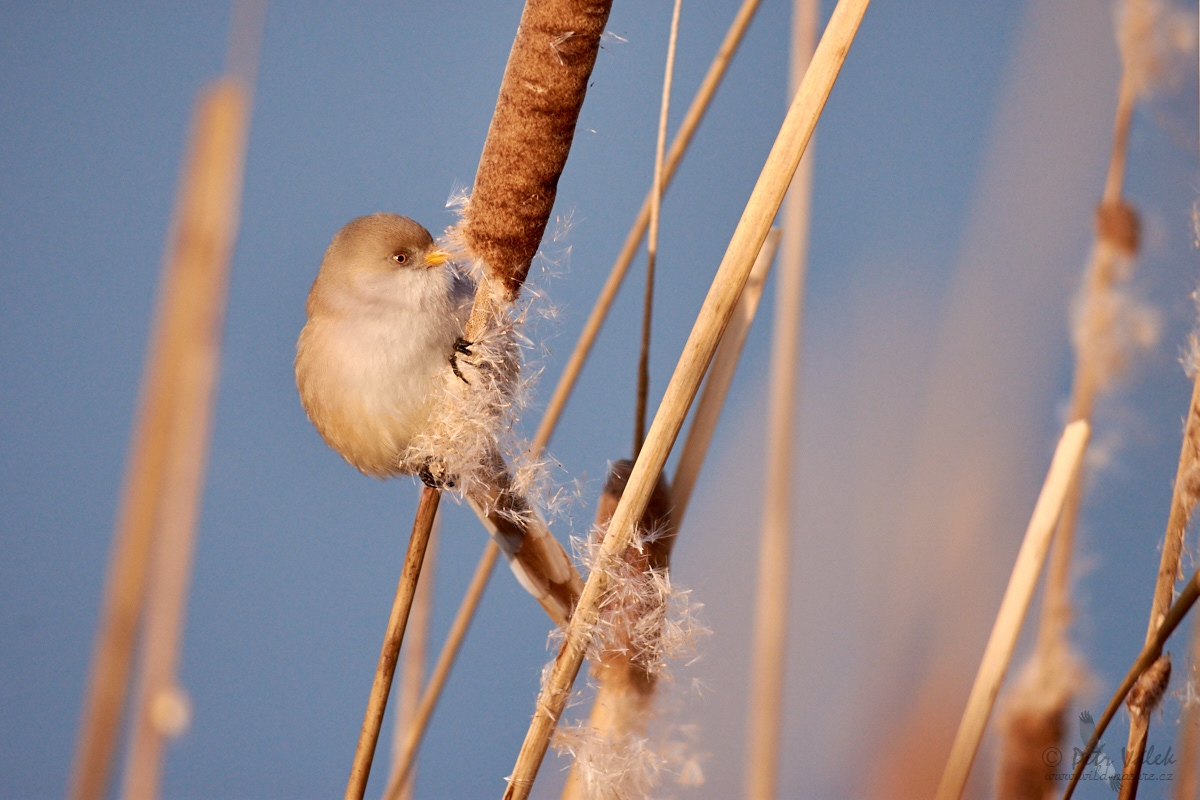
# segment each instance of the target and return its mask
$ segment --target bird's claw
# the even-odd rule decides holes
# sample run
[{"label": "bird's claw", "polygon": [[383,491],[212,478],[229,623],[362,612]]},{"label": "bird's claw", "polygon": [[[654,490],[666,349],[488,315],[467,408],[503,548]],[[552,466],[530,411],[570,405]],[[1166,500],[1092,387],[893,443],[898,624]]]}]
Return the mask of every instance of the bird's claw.
[{"label": "bird's claw", "polygon": [[469,356],[473,355],[471,350],[472,342],[468,342],[463,337],[458,337],[454,343],[449,359],[453,374],[465,383],[469,384],[470,382],[462,373],[458,364],[458,356],[461,355]]},{"label": "bird's claw", "polygon": [[455,484],[453,479],[449,479],[443,476],[435,476],[431,470],[429,465],[427,464],[418,471],[418,476],[427,487],[439,490],[447,488],[453,488]]}]

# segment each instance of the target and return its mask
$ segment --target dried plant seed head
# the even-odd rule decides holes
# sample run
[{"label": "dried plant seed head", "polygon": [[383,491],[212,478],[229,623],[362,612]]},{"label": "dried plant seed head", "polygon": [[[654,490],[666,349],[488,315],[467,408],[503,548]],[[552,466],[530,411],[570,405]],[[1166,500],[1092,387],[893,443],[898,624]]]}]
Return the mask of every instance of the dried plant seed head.
[{"label": "dried plant seed head", "polygon": [[502,284],[504,296],[511,302],[518,296],[545,230],[555,200],[557,184],[571,147],[577,121],[611,6],[611,0],[593,0],[575,3],[553,2],[527,3],[513,44],[462,227],[462,237],[473,257],[483,262],[488,276]]},{"label": "dried plant seed head", "polygon": [[1140,221],[1139,216],[1133,206],[1123,201],[1119,200],[1112,203],[1102,203],[1095,209],[1095,221],[1098,240],[1109,242],[1119,252],[1130,258],[1136,256],[1140,242]]},{"label": "dried plant seed head", "polygon": [[1047,784],[1044,758],[1048,748],[1062,746],[1066,724],[1066,715],[1075,695],[1087,687],[1089,680],[1084,667],[1065,642],[1060,641],[1038,651],[1022,671],[1011,691],[1001,700],[997,717],[1001,737],[999,766],[997,771],[996,796],[1002,798],[1042,798],[1054,792],[1054,784]]},{"label": "dried plant seed head", "polygon": [[[675,538],[671,493],[666,477],[660,474],[640,523],[648,567],[652,569],[666,569],[668,565]],[[597,504],[596,529],[602,536],[620,500],[633,469],[633,460],[622,459],[610,463],[604,488]],[[628,557],[632,557],[639,549],[631,548]]]},{"label": "dried plant seed head", "polygon": [[1168,687],[1171,674],[1171,654],[1167,653],[1159,657],[1139,678],[1130,691],[1125,703],[1132,715],[1146,717],[1156,709]]}]

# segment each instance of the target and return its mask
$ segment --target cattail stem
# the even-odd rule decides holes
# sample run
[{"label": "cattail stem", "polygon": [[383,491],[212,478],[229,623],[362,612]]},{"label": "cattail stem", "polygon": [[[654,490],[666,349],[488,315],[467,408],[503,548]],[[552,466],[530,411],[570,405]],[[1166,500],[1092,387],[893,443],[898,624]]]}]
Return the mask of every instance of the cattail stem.
[{"label": "cattail stem", "polygon": [[675,0],[670,29],[657,135],[651,197],[651,207],[647,253],[646,284],[645,288],[636,398],[635,425],[633,456],[635,460],[644,441],[649,385],[649,363],[656,262],[658,253],[661,204],[663,187],[664,153],[679,22],[681,10],[681,0]]},{"label": "cattail stem", "polygon": [[[434,592],[434,574],[440,537],[440,516],[435,518],[422,570],[424,579],[418,582],[406,636],[407,642],[401,653],[403,659],[398,702],[394,718],[391,776],[384,794],[385,799],[394,786],[396,800],[413,800],[414,770],[405,766],[404,743],[413,727],[420,704],[425,679],[429,632]],[[402,767],[405,774],[399,777]]]},{"label": "cattail stem", "polygon": [[[538,453],[548,444],[578,378],[648,227],[653,188],[647,194],[606,281],[583,328],[550,400],[534,439],[533,450]],[[762,0],[744,0],[687,111],[665,159],[662,187],[664,192],[669,185],[755,13]]]},{"label": "cattail stem", "polygon": [[868,0],[839,0],[826,30],[732,238],[671,379],[599,553],[597,567],[591,573],[566,632],[565,639],[537,701],[535,713],[504,795],[506,799],[527,798],[583,659],[606,587],[606,568],[623,555],[646,508],[652,492],[750,272],[846,56],[867,7]]},{"label": "cattail stem", "polygon": [[421,495],[396,594],[391,611],[345,794],[345,800],[363,800],[392,682],[413,599],[440,498],[440,491],[425,486]]},{"label": "cattail stem", "polygon": [[1006,589],[941,780],[934,800],[956,800],[960,798],[1002,682],[1008,667],[1024,617],[1031,599],[1070,484],[1080,465],[1089,435],[1089,424],[1080,420],[1067,425],[1057,447],[1048,473],[1038,498]]},{"label": "cattail stem", "polygon": [[729,388],[731,384],[751,325],[755,317],[764,286],[774,260],[781,233],[780,229],[773,228],[759,253],[708,371],[704,386],[696,405],[696,410],[681,452],[671,484],[671,490],[674,507],[672,513],[676,528],[681,527],[697,480],[704,461]]},{"label": "cattail stem", "polygon": [[498,545],[489,539],[458,611],[412,720],[406,731],[401,750],[384,796],[385,800],[397,800],[401,788],[405,783],[412,768],[420,743],[462,643],[485,589],[499,553]]},{"label": "cattail stem", "polygon": [[[1163,646],[1200,596],[1200,570],[1198,570],[1185,585],[1152,637],[1147,642],[1107,705],[1104,712],[1097,721],[1092,735],[1078,758],[1072,775],[1066,787],[1062,800],[1070,800],[1084,769],[1088,764],[1100,739],[1123,702],[1143,674],[1161,658]],[[1122,771],[1125,776],[1133,766],[1125,763]]]},{"label": "cattail stem", "polygon": [[150,718],[155,699],[175,693],[175,673],[194,532],[203,479],[227,285],[228,263],[236,232],[248,112],[244,88],[230,79],[206,88],[198,99],[190,150],[183,176],[168,259],[165,264],[155,332],[147,363],[137,424],[110,564],[69,794],[75,800],[98,800],[105,794],[152,560],[155,568],[154,599],[148,620],[146,660],[137,706],[129,788],[130,796],[149,797],[156,793],[160,731]]}]

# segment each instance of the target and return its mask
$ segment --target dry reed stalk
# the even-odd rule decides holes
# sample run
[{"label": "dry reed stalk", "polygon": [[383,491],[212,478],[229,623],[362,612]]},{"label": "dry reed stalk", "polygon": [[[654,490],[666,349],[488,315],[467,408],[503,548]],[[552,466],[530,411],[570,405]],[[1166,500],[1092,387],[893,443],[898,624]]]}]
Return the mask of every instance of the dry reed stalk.
[{"label": "dry reed stalk", "polygon": [[[547,407],[535,436],[533,448],[535,453],[543,449],[549,441],[581,371],[647,229],[654,188],[648,192],[571,354]],[[663,172],[663,191],[668,187],[754,15],[761,0],[744,0],[688,109],[666,156]]]},{"label": "dry reed stalk", "polygon": [[126,800],[148,800],[157,796],[164,738],[177,735],[187,726],[187,699],[176,684],[196,528],[202,494],[220,352],[220,339],[227,294],[229,260],[236,234],[249,108],[244,88],[234,80],[223,80],[205,90],[197,104],[197,116],[173,247],[173,262],[181,277],[187,302],[173,311],[182,317],[171,416],[171,436],[163,466],[163,483],[155,516],[157,531],[145,608],[139,683],[134,702],[133,729],[122,794]]},{"label": "dry reed stalk", "polygon": [[499,548],[494,541],[489,540],[458,610],[439,656],[412,720],[406,731],[401,750],[384,796],[384,800],[396,800],[411,770],[422,738],[460,647],[485,589],[499,553]]},{"label": "dry reed stalk", "polygon": [[[770,376],[766,470],[747,715],[747,735],[745,763],[745,796],[751,800],[772,800],[776,797],[787,651],[787,619],[791,562],[791,507],[796,390],[802,332],[804,292],[811,200],[813,149],[810,142],[788,192],[784,214],[784,252],[778,275]],[[812,57],[818,24],[817,0],[794,0],[790,88],[794,93]]]},{"label": "dry reed stalk", "polygon": [[358,742],[345,794],[345,800],[362,800],[366,788],[391,685],[421,569],[440,499],[440,491],[426,486],[422,492],[414,521],[396,594],[391,611]]},{"label": "dry reed stalk", "polygon": [[[1101,737],[1122,703],[1131,695],[1137,684],[1142,683],[1142,696],[1136,705],[1144,706],[1147,694],[1159,693],[1167,687],[1163,677],[1169,677],[1169,669],[1163,670],[1162,647],[1195,603],[1200,594],[1200,570],[1197,570],[1184,586],[1153,635],[1148,641],[1114,693],[1101,717],[1097,720],[1091,737],[1077,758],[1074,771],[1065,789],[1062,800],[1070,800],[1084,769],[1088,764]],[[1147,683],[1153,685],[1147,693]],[[1151,681],[1144,681],[1147,676],[1152,677]],[[1129,768],[1127,764],[1122,771],[1127,772]]]},{"label": "dry reed stalk", "polygon": [[936,800],[956,800],[960,798],[998,693],[1008,667],[1026,611],[1032,598],[1069,486],[1080,465],[1089,435],[1089,426],[1086,421],[1078,420],[1067,424],[1056,448],[1047,476],[1036,503],[988,641],[936,794]]},{"label": "dry reed stalk", "polygon": [[[616,751],[637,737],[644,737],[651,717],[658,678],[657,665],[646,663],[659,654],[661,624],[651,631],[646,630],[645,620],[661,620],[667,598],[660,595],[646,585],[610,599],[608,610],[614,617],[608,639],[592,659],[592,675],[597,681],[597,690],[587,724],[589,738],[593,747]],[[654,582],[651,573],[666,573],[677,530],[674,517],[672,494],[661,474],[636,530],[642,548],[629,547],[624,555],[625,571],[630,582]],[[619,460],[610,466],[604,489],[598,501],[594,526],[597,545],[601,545],[614,512],[627,485],[633,465],[633,461]],[[607,795],[601,783],[612,776],[587,774],[577,759],[570,770],[561,800],[581,800]],[[634,601],[624,607],[611,607],[628,600]]]},{"label": "dry reed stalk", "polygon": [[535,713],[504,795],[505,799],[527,798],[592,636],[606,586],[605,569],[622,557],[634,537],[636,521],[640,520],[700,384],[785,194],[868,5],[868,0],[839,0],[732,238],[671,379],[598,556],[597,568],[592,571],[570,622],[563,643],[538,698]]},{"label": "dry reed stalk", "polygon": [[674,504],[673,515],[676,527],[681,527],[729,388],[737,368],[749,329],[755,317],[764,286],[774,260],[781,233],[780,228],[773,228],[769,233],[759,253],[708,371],[704,386],[696,403],[696,410],[679,458],[671,485]]},{"label": "dry reed stalk", "polygon": [[647,253],[646,279],[636,395],[635,424],[633,455],[635,459],[643,444],[649,388],[649,366],[655,275],[658,248],[663,186],[664,154],[681,4],[681,0],[675,0],[670,29],[657,135],[651,195],[651,209]]},{"label": "dry reed stalk", "polygon": [[[1153,639],[1170,607],[1176,581],[1180,578],[1183,538],[1200,489],[1200,372],[1195,379],[1173,494],[1148,625],[1147,643]],[[1180,47],[1178,24],[1162,6],[1149,0],[1126,3],[1119,30],[1126,81],[1132,84],[1129,94],[1135,96],[1166,71],[1170,47]],[[1152,706],[1136,706],[1131,704],[1129,733],[1119,800],[1132,800],[1136,797],[1144,757]],[[1128,138],[1128,122],[1125,130],[1117,133]],[[1167,49],[1163,51],[1162,37],[1166,38]]]},{"label": "dry reed stalk", "polygon": [[[243,88],[229,79],[206,88],[198,98],[189,153],[182,179],[169,255],[164,265],[154,334],[147,362],[138,419],[110,564],[69,795],[76,800],[99,800],[106,790],[152,559],[156,565],[155,601],[148,617],[148,642],[131,764],[137,796],[149,796],[156,784],[158,743],[163,730],[154,725],[154,711],[178,699],[174,677],[194,529],[203,477],[227,282],[228,261],[236,230],[248,107]],[[169,538],[174,549],[167,554],[157,540]]]},{"label": "dry reed stalk", "polygon": [[[1151,609],[1146,641],[1152,642],[1170,607],[1181,566],[1182,546],[1188,523],[1200,492],[1200,372],[1197,372],[1194,382],[1164,541]],[[1130,800],[1136,795],[1149,727],[1150,713],[1135,713],[1131,712],[1126,762],[1122,771],[1128,778],[1121,781],[1120,800]]]},{"label": "dry reed stalk", "polygon": [[[760,251],[709,369],[669,492],[661,477],[640,524],[639,533],[644,539],[649,531],[670,529],[668,542],[673,542],[687,507],[758,305],[780,238],[781,230],[773,227]],[[618,657],[594,667],[594,675],[600,681],[587,724],[592,739],[616,748],[629,736],[642,736],[652,712],[655,678],[631,668]],[[596,528],[606,528],[627,481],[630,462],[617,462],[612,469],[622,468],[623,472],[612,472],[597,509]],[[562,796],[563,800],[579,800],[593,794],[576,763],[571,769]],[[649,567],[664,570],[669,566],[669,551],[650,552]],[[662,537],[654,537],[656,545]]]},{"label": "dry reed stalk", "polygon": [[1177,800],[1194,800],[1200,791],[1200,778],[1198,774],[1200,758],[1200,699],[1196,695],[1196,681],[1200,679],[1200,615],[1193,620],[1191,651],[1188,666],[1187,687],[1184,701],[1183,718],[1180,723],[1177,739],[1179,747],[1179,766],[1174,785],[1173,797]]},{"label": "dry reed stalk", "polygon": [[425,675],[430,622],[432,612],[434,576],[430,572],[436,567],[438,546],[440,539],[440,517],[435,517],[423,568],[425,579],[418,582],[406,636],[406,645],[402,650],[403,662],[398,701],[394,722],[391,776],[388,783],[389,790],[395,783],[397,800],[413,800],[414,770],[407,770],[403,782],[397,781],[397,775],[404,761],[404,742],[413,725],[420,703]]}]

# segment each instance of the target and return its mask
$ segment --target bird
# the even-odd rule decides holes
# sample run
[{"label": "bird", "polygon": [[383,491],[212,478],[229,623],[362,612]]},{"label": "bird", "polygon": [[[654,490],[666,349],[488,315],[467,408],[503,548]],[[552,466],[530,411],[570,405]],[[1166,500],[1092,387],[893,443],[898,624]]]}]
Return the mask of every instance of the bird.
[{"label": "bird", "polygon": [[[382,478],[414,473],[433,488],[452,487],[454,477],[434,473],[429,464],[413,464],[404,453],[435,416],[438,391],[448,373],[467,384],[458,359],[472,356],[471,344],[463,339],[476,285],[420,223],[395,213],[378,213],[351,220],[332,237],[307,298],[307,320],[299,335],[294,366],[298,392],[306,414],[326,444],[366,476]],[[466,497],[505,554],[516,577],[559,625],[567,621],[583,582],[566,553],[525,499],[515,492],[501,454],[492,453],[492,486],[472,488]]]}]

